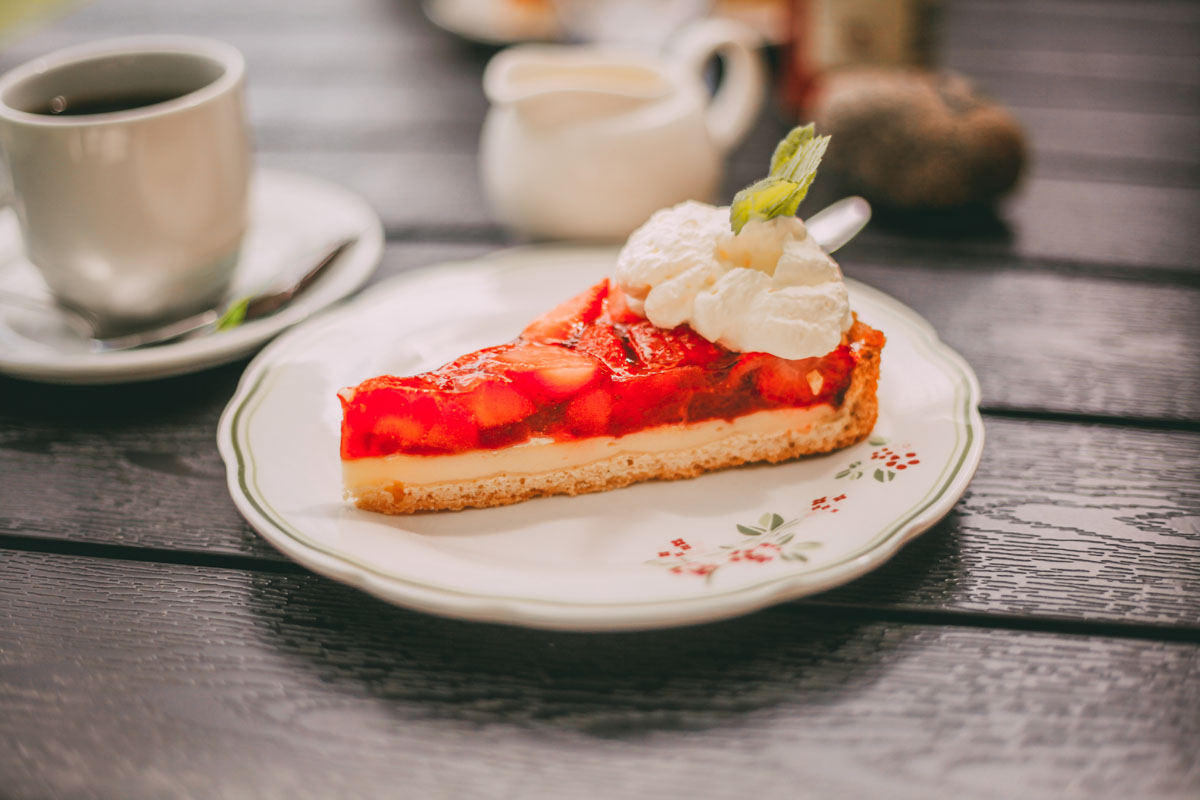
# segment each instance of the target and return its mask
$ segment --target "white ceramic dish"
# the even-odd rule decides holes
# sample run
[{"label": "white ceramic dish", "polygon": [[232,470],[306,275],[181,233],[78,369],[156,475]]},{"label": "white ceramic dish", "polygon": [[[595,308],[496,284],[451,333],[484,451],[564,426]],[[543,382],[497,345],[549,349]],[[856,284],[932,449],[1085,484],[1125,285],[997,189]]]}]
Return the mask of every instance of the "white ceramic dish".
[{"label": "white ceramic dish", "polygon": [[530,41],[547,42],[561,40],[563,33],[552,7],[539,4],[522,4],[504,0],[424,0],[423,9],[429,20],[442,29],[471,41],[487,45],[497,46]]},{"label": "white ceramic dish", "polygon": [[[480,44],[499,46],[524,42],[556,42],[567,38],[552,5],[522,4],[507,0],[424,0],[423,9],[428,19],[443,30]],[[787,40],[788,6],[785,0],[760,0],[754,3],[714,0],[711,11],[713,15],[740,21],[758,33],[767,44],[780,45]]]},{"label": "white ceramic dish", "polygon": [[609,493],[541,499],[502,508],[392,517],[360,511],[342,502],[338,451],[340,411],[336,390],[382,372],[404,374],[432,368],[473,349],[511,339],[532,318],[613,270],[615,250],[544,247],[509,251],[474,262],[438,266],[384,283],[343,307],[298,327],[269,346],[251,363],[221,420],[218,437],[234,502],[254,527],[280,550],[311,569],[403,606],[454,617],[567,630],[615,630],[683,625],[728,617],[840,585],[884,563],[902,544],[944,516],[960,497],[979,463],[983,442],[977,381],[968,365],[938,340],[932,328],[914,312],[876,290],[850,281],[852,304],[863,319],[887,333],[880,389],[880,417],[872,440],[833,454],[776,465],[737,468],[686,481],[645,483]]},{"label": "white ceramic dish", "polygon": [[[351,234],[361,233],[358,242],[342,254],[306,292],[281,312],[231,330],[149,348],[94,354],[52,314],[38,315],[0,305],[0,373],[39,381],[76,384],[119,383],[181,374],[224,363],[246,355],[273,336],[359,288],[377,266],[384,246],[381,220],[364,200],[346,189],[317,178],[274,170],[258,170],[252,185],[249,228],[230,293],[237,297],[260,289],[279,274],[294,274],[306,259],[330,243]],[[15,215],[10,209],[0,210],[0,288],[34,297],[48,297],[48,290],[34,266],[25,259]]]}]

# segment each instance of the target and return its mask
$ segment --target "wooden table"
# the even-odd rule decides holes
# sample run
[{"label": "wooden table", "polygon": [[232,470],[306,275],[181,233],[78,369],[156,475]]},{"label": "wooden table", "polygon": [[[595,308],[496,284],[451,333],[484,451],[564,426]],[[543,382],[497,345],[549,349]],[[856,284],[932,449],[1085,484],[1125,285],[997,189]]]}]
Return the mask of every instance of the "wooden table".
[{"label": "wooden table", "polygon": [[[1180,2],[975,2],[947,4],[942,56],[1017,111],[1033,142],[1033,171],[999,217],[873,227],[840,255],[846,272],[917,308],[975,367],[983,386],[987,450],[973,485],[951,514],[878,571],[838,590],[731,621],[684,629],[609,635],[565,634],[450,621],[395,608],[297,567],[264,543],[233,509],[214,441],[216,423],[246,362],[133,387],[56,387],[0,378],[0,797],[14,798],[471,797],[837,798],[1196,797],[1200,794],[1200,366],[1200,7]],[[0,67],[70,43],[135,32],[184,32],[228,39],[249,57],[251,110],[261,163],[326,176],[367,196],[385,220],[389,242],[375,281],[439,260],[482,254],[514,242],[490,217],[477,183],[475,148],[485,105],[478,78],[489,53],[432,28],[413,1],[98,0],[6,45]],[[755,177],[786,122],[770,111],[732,160],[729,191]]]}]

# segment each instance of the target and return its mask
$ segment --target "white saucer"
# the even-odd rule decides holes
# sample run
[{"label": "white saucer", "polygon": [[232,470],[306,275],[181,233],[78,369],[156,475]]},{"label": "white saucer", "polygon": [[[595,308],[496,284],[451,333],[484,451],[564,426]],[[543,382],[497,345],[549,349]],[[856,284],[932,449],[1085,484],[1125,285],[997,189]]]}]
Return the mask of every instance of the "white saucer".
[{"label": "white saucer", "polygon": [[[383,226],[373,209],[361,198],[342,187],[310,176],[265,169],[257,171],[253,184],[249,228],[230,293],[235,297],[260,289],[277,275],[297,271],[301,260],[340,238],[358,233],[359,241],[343,253],[307,291],[281,312],[228,331],[144,349],[106,353],[88,353],[83,342],[63,331],[61,337],[23,336],[12,312],[0,305],[0,373],[33,380],[67,384],[121,383],[183,374],[231,361],[250,353],[278,333],[353,292],[368,278],[379,262],[383,247]],[[46,297],[48,292],[36,268],[25,259],[15,214],[9,209],[0,210],[0,288],[36,297]],[[22,319],[28,322],[28,311],[21,311]]]}]

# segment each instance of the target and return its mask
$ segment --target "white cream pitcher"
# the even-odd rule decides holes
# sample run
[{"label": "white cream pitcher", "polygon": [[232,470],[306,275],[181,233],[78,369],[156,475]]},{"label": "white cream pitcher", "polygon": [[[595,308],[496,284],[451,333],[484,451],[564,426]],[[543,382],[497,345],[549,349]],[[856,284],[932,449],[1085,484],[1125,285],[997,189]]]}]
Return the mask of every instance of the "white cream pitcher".
[{"label": "white cream pitcher", "polygon": [[[600,46],[521,45],[502,51],[490,61],[484,75],[484,90],[492,105],[481,136],[481,179],[495,216],[503,223],[532,237],[607,240],[624,238],[656,209],[689,199],[711,201],[719,188],[726,153],[740,141],[760,112],[766,81],[756,35],[744,26],[727,20],[707,19],[692,24],[676,36],[664,57]],[[701,75],[714,54],[723,58],[724,75],[716,94],[711,97]]]}]

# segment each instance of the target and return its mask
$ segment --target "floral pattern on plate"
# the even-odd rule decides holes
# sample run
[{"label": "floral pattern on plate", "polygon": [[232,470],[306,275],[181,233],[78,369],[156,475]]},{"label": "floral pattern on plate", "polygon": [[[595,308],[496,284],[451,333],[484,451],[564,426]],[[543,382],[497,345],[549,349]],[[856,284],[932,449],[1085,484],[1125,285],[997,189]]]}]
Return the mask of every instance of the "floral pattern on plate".
[{"label": "floral pattern on plate", "polygon": [[[664,568],[671,574],[704,577],[709,584],[719,569],[734,564],[763,564],[777,561],[810,562],[810,551],[823,547],[822,541],[815,539],[802,540],[796,537],[802,526],[807,530],[817,523],[814,518],[824,513],[838,513],[849,496],[846,492],[836,494],[830,493],[811,499],[810,508],[800,516],[786,519],[778,513],[766,512],[753,523],[739,523],[734,526],[742,539],[712,547],[697,548],[682,538],[675,539],[646,564]],[[885,446],[889,439],[873,435],[867,443],[878,448],[870,456],[871,461],[883,462],[873,473],[875,480],[883,484],[893,481],[900,472],[918,466],[920,461],[913,445],[908,441],[893,448]],[[857,460],[834,475],[834,480],[856,480],[864,477],[863,460]]]}]

